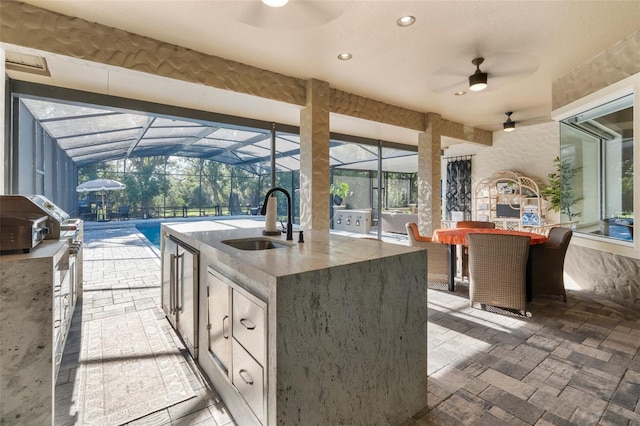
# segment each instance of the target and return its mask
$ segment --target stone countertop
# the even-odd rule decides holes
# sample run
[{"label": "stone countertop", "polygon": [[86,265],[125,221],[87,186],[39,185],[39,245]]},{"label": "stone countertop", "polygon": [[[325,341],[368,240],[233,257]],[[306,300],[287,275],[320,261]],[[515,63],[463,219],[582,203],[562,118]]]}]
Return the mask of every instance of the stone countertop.
[{"label": "stone countertop", "polygon": [[[222,256],[228,264],[235,264],[243,268],[250,267],[276,278],[291,275],[320,270],[419,251],[423,249],[371,240],[343,236],[320,231],[304,231],[304,243],[297,243],[298,232],[294,230],[294,241],[287,242],[285,236],[266,237],[262,235],[262,225],[256,227],[256,221],[228,220],[218,222],[206,221],[187,223],[162,224],[164,233],[169,233],[200,250],[214,250],[216,256]],[[239,239],[253,237],[266,238],[292,245],[288,247],[254,251],[237,249],[220,242],[229,239]],[[243,226],[254,226],[249,229]]]},{"label": "stone countertop", "polygon": [[65,252],[59,253],[61,249],[69,244],[67,240],[53,240],[51,239],[43,241],[35,247],[31,249],[29,253],[22,253],[18,251],[0,255],[0,263],[22,260],[48,258],[52,258],[56,256],[61,256]]}]

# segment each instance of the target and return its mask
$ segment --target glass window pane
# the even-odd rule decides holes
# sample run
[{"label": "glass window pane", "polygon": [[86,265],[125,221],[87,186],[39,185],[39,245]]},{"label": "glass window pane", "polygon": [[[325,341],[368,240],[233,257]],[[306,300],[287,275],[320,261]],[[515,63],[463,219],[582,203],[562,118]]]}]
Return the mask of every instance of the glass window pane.
[{"label": "glass window pane", "polygon": [[560,176],[566,176],[569,185],[563,188],[559,209],[564,219],[580,221],[576,232],[590,233],[606,238],[629,241],[633,239],[634,214],[633,203],[633,97],[629,95],[564,120],[561,126],[561,139]]}]

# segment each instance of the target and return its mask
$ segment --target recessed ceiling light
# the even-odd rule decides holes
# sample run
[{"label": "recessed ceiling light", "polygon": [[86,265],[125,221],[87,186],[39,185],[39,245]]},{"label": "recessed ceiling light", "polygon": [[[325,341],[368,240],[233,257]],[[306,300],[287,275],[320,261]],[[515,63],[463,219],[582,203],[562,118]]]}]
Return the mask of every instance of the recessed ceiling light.
[{"label": "recessed ceiling light", "polygon": [[407,27],[413,25],[417,19],[413,16],[406,15],[408,16],[403,16],[398,19],[397,21],[397,25],[401,27]]},{"label": "recessed ceiling light", "polygon": [[288,0],[262,0],[263,3],[268,6],[273,7],[281,7],[288,3]]},{"label": "recessed ceiling light", "polygon": [[458,91],[453,94],[456,96],[461,96],[466,94],[468,92],[464,91]]},{"label": "recessed ceiling light", "polygon": [[342,53],[338,55],[338,59],[343,60],[350,60],[352,58],[352,54],[350,53]]}]

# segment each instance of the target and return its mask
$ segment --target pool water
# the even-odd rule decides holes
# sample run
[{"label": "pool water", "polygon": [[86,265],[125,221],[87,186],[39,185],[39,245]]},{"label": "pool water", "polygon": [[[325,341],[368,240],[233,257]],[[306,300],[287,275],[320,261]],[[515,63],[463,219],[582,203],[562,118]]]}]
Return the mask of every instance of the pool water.
[{"label": "pool water", "polygon": [[[187,222],[195,222],[205,220],[209,221],[213,218],[197,218],[194,220],[173,220],[170,222],[152,221],[150,222],[136,223],[135,226],[139,232],[143,234],[153,245],[159,249],[161,248],[161,236],[160,238],[161,224],[164,223]],[[247,220],[248,217],[251,224],[244,224],[245,227],[261,226],[264,221],[264,216],[243,216],[240,218],[236,216],[228,216],[224,217],[216,217],[214,221],[240,219]]]},{"label": "pool water", "polygon": [[135,227],[155,246],[160,250],[160,222],[155,222],[157,223],[152,223],[136,224]]}]

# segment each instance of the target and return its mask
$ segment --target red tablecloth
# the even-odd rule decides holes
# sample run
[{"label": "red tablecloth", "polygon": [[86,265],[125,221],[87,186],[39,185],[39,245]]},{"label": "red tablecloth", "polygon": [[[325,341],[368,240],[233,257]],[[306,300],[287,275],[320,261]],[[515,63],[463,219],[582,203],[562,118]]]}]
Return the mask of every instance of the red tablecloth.
[{"label": "red tablecloth", "polygon": [[548,239],[546,236],[535,233],[497,229],[475,228],[448,228],[444,229],[438,229],[434,231],[432,241],[452,245],[468,245],[467,238],[467,234],[472,233],[500,234],[505,235],[516,235],[527,236],[531,238],[530,244],[533,245],[545,243]]}]

